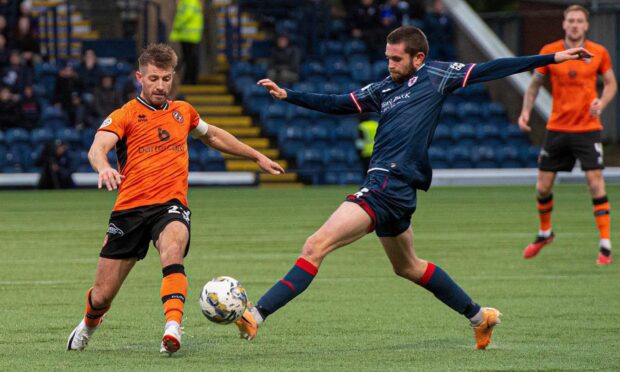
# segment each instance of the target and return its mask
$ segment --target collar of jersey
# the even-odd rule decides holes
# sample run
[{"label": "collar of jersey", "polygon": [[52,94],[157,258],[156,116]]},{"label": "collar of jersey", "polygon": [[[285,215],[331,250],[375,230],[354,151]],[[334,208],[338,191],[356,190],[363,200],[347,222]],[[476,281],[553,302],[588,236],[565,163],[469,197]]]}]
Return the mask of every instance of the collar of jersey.
[{"label": "collar of jersey", "polygon": [[153,111],[160,110],[167,110],[169,105],[167,100],[164,105],[159,108],[157,108],[149,104],[143,99],[139,96],[137,96],[136,99],[138,102],[145,106],[149,109]]}]

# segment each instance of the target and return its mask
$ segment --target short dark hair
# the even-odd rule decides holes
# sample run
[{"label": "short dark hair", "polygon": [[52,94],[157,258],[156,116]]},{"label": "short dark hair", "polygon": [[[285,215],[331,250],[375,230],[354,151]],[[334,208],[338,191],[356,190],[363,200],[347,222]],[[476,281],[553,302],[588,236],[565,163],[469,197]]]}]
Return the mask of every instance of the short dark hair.
[{"label": "short dark hair", "polygon": [[422,52],[427,56],[429,48],[428,42],[425,34],[419,28],[411,26],[401,26],[390,33],[387,37],[387,43],[394,45],[394,44],[405,43],[405,52],[414,57],[417,53]]},{"label": "short dark hair", "polygon": [[564,10],[564,18],[565,20],[569,12],[578,11],[580,11],[584,13],[586,18],[586,21],[589,21],[589,11],[584,7],[580,5],[576,5],[576,4],[570,6]]},{"label": "short dark hair", "polygon": [[175,69],[177,65],[177,56],[174,50],[168,45],[161,43],[156,44],[150,44],[143,50],[138,59],[139,68],[141,69],[145,67],[149,64],[153,65],[161,69],[168,69],[170,68]]}]

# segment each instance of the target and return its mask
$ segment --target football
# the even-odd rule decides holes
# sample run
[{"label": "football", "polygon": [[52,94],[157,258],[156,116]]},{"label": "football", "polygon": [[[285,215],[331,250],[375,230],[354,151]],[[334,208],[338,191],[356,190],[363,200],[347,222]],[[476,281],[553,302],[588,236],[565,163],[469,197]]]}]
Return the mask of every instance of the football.
[{"label": "football", "polygon": [[242,285],[236,279],[226,276],[220,276],[213,279],[206,283],[202,289],[200,296],[200,304],[202,312],[206,318],[215,323],[222,324],[228,324],[240,318],[243,314],[247,306],[247,297],[246,292]]}]

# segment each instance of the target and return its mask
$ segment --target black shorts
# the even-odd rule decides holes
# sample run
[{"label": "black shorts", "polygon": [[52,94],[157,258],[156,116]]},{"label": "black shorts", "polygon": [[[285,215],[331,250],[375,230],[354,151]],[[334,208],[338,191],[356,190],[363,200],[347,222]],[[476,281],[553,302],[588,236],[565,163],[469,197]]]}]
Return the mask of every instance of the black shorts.
[{"label": "black shorts", "polygon": [[368,174],[364,183],[358,192],[348,196],[345,200],[360,205],[370,216],[373,221],[376,235],[380,237],[394,237],[399,235],[408,229],[411,224],[411,219],[416,209],[416,190],[406,183],[387,172],[381,171],[373,171]]},{"label": "black shorts", "polygon": [[[132,258],[143,259],[147,253],[150,241],[156,244],[160,234],[171,221],[179,221],[185,224],[190,232],[190,210],[175,198],[169,202],[119,211],[113,211],[110,216],[108,228],[100,254],[100,257],[115,259]],[[189,252],[189,239],[184,256]]]},{"label": "black shorts", "polygon": [[582,170],[586,171],[591,170],[603,169],[603,151],[601,139],[602,138],[601,131],[597,131],[574,133],[550,131],[547,129],[538,162],[540,170],[553,172],[564,171],[571,171],[575,164],[577,158],[580,161]]}]

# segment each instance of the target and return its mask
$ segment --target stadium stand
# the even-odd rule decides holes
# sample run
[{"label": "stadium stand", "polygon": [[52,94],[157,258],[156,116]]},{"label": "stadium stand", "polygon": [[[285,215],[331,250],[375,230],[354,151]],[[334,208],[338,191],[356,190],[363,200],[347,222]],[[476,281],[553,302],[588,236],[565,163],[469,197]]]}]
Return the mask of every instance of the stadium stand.
[{"label": "stadium stand", "polygon": [[[213,124],[222,126],[246,142],[287,165],[287,181],[315,184],[357,184],[364,173],[356,149],[358,117],[354,116],[327,116],[274,100],[254,82],[267,75],[269,54],[276,34],[286,34],[302,54],[299,69],[300,80],[290,87],[297,90],[331,94],[346,93],[387,76],[387,62],[362,38],[354,37],[349,21],[332,15],[325,2],[270,1],[239,1],[236,10],[217,8],[221,50],[217,59],[221,66],[215,73],[201,77],[199,85],[179,87],[179,96],[191,103]],[[115,90],[126,100],[140,93],[133,76],[135,53],[131,56],[131,44],[114,42],[98,43],[99,34],[74,6],[68,7],[65,1],[53,1],[33,1],[30,13],[13,12],[5,17],[30,17],[40,52],[32,62],[22,53],[21,65],[32,74],[31,84],[38,107],[38,120],[32,128],[0,126],[0,170],[5,173],[38,172],[34,160],[45,143],[60,139],[68,144],[76,170],[90,171],[85,154],[103,115],[94,109],[93,90],[82,89],[79,83],[84,69],[83,53],[88,47],[96,57],[96,77],[112,76]],[[458,91],[447,100],[429,153],[434,168],[515,168],[535,166],[538,151],[508,118],[504,106],[491,100],[485,85],[472,85]],[[445,16],[431,13],[408,21],[426,30],[432,47],[430,58],[457,59],[453,38],[454,26],[445,26]],[[256,164],[222,154],[191,142],[191,171],[257,171]],[[108,45],[119,51],[118,58],[102,57],[108,49],[101,45]],[[20,102],[24,89],[11,93],[13,101]],[[49,20],[53,12],[62,28],[54,28]],[[236,35],[237,44],[228,42],[231,32]],[[261,174],[261,180],[267,183],[274,178]],[[60,96],[68,88],[70,102]]]}]

